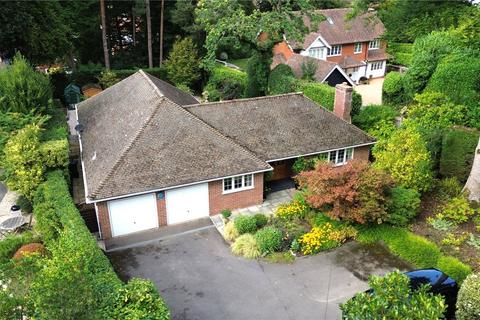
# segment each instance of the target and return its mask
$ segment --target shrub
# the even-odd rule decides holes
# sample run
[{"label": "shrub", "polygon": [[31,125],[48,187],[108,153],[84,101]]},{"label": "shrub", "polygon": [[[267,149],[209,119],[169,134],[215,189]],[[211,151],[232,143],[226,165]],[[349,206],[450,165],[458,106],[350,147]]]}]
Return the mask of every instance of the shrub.
[{"label": "shrub", "polygon": [[410,281],[408,277],[397,270],[388,274],[384,277],[375,276],[371,276],[368,283],[375,294],[367,293],[364,292],[356,295],[354,299],[351,299],[340,305],[342,312],[342,319],[349,320],[392,319],[398,320],[403,319],[424,319],[435,320],[443,318],[443,312],[447,309],[442,296],[433,294],[429,292],[428,286],[423,286],[419,289],[414,291],[410,288]]},{"label": "shrub", "polygon": [[165,62],[165,66],[167,71],[168,77],[175,85],[181,85],[189,86],[199,79],[200,75],[199,68],[200,60],[198,57],[198,51],[195,44],[191,38],[186,38],[175,41],[167,59]]},{"label": "shrub", "polygon": [[454,228],[455,226],[456,225],[452,222],[448,220],[443,219],[436,217],[438,218],[433,218],[429,217],[428,219],[427,217],[427,221],[434,229],[442,231],[448,231]]},{"label": "shrub", "polygon": [[20,53],[16,53],[12,66],[8,68],[4,68],[0,70],[0,111],[5,112],[14,112],[26,114],[30,113],[35,114],[42,114],[49,108],[52,102],[52,88],[48,76],[34,70]]},{"label": "shrub", "polygon": [[446,199],[447,199],[459,196],[461,192],[463,187],[462,186],[459,182],[457,178],[453,177],[449,177],[451,178],[446,178],[439,181],[438,184],[438,188],[440,196]]},{"label": "shrub", "polygon": [[167,306],[159,294],[153,283],[149,280],[133,278],[122,288],[118,292],[112,314],[113,318],[118,319],[145,319],[168,320],[170,319],[170,313]]},{"label": "shrub", "polygon": [[319,162],[314,170],[300,173],[297,178],[300,187],[308,190],[306,197],[308,204],[313,208],[323,211],[333,219],[339,219],[361,223],[373,222],[376,223],[381,223],[387,218],[388,214],[386,208],[388,201],[388,194],[390,189],[393,185],[391,178],[382,171],[369,166],[367,162],[350,161],[345,165],[337,167],[330,163],[325,163]]},{"label": "shrub", "polygon": [[33,209],[31,201],[30,201],[26,198],[24,196],[20,196],[17,201],[17,205],[19,205],[21,209],[22,213],[32,213]]},{"label": "shrub", "polygon": [[383,103],[395,105],[402,105],[408,101],[408,97],[406,96],[404,84],[404,77],[401,73],[397,72],[389,72],[385,77],[382,89],[382,97]]},{"label": "shrub", "polygon": [[282,232],[278,229],[274,227],[271,226],[263,228],[255,233],[255,238],[261,251],[264,255],[266,253],[278,251],[280,249],[282,242]]},{"label": "shrub", "polygon": [[266,224],[267,226],[268,221],[268,217],[266,215],[262,214],[255,214],[254,216],[256,223],[257,230],[263,228]]},{"label": "shrub", "polygon": [[440,174],[444,177],[456,177],[462,184],[466,181],[470,172],[472,165],[475,151],[479,137],[479,133],[475,131],[464,129],[456,128],[445,133],[442,142],[442,151],[440,159]]},{"label": "shrub", "polygon": [[268,90],[268,82],[270,70],[271,59],[269,54],[261,52],[256,51],[250,58],[247,65],[247,81],[245,91],[245,97],[255,97],[265,95]]},{"label": "shrub", "polygon": [[39,147],[39,151],[45,165],[50,168],[63,168],[67,167],[69,160],[69,145],[67,139],[63,139],[61,140],[55,140],[49,141],[42,143]]},{"label": "shrub", "polygon": [[352,121],[355,125],[364,130],[368,132],[377,126],[380,121],[385,121],[393,124],[397,113],[392,107],[384,105],[370,105],[361,110],[359,114],[353,117]]},{"label": "shrub", "polygon": [[273,219],[273,225],[281,231],[283,235],[282,244],[282,249],[289,249],[293,241],[309,231],[309,227],[299,219],[293,219],[289,220],[283,219]]},{"label": "shrub", "polygon": [[112,86],[120,81],[120,80],[115,72],[110,70],[102,70],[99,77],[97,78],[99,83],[103,89],[105,89]]},{"label": "shrub", "polygon": [[458,196],[451,199],[443,208],[441,213],[437,214],[437,219],[448,219],[457,224],[462,223],[468,221],[469,218],[474,215],[475,211],[471,208],[467,199],[463,196]]},{"label": "shrub", "polygon": [[453,279],[460,285],[470,273],[472,273],[471,268],[460,261],[456,258],[449,256],[441,256],[438,261],[436,267],[445,273]]},{"label": "shrub", "polygon": [[480,318],[480,274],[472,274],[467,276],[462,285],[459,291],[456,305],[457,309],[456,314],[456,318],[459,320],[475,320]]},{"label": "shrub", "polygon": [[30,243],[28,244],[22,245],[15,253],[12,258],[14,260],[19,260],[25,257],[27,257],[33,254],[38,254],[42,256],[44,256],[48,253],[44,245],[40,243]]},{"label": "shrub", "polygon": [[224,227],[224,234],[223,232],[224,238],[228,241],[233,241],[240,235],[233,221],[229,221]]},{"label": "shrub", "polygon": [[257,230],[257,226],[255,217],[253,216],[239,216],[234,220],[234,224],[240,235],[247,233],[253,233]]},{"label": "shrub", "polygon": [[301,219],[305,217],[306,209],[307,211],[307,206],[299,201],[292,201],[292,202],[278,206],[275,212],[275,217],[285,220],[290,220],[295,218],[299,218]]},{"label": "shrub", "polygon": [[217,66],[211,70],[210,76],[207,84],[204,89],[204,92],[207,97],[208,101],[228,100],[242,98],[244,93],[246,81],[246,75],[244,72],[222,66]]},{"label": "shrub", "polygon": [[292,171],[296,174],[300,173],[301,172],[310,170],[314,169],[315,164],[317,160],[313,157],[306,158],[304,157],[300,157],[298,158],[297,158],[292,166]]},{"label": "shrub", "polygon": [[11,259],[15,252],[23,245],[37,240],[32,232],[25,232],[18,235],[8,235],[0,241],[0,265],[6,262]]},{"label": "shrub", "polygon": [[232,214],[231,210],[225,209],[221,211],[222,216],[226,219],[228,219]]},{"label": "shrub", "polygon": [[279,64],[272,70],[269,76],[268,83],[268,93],[271,95],[288,93],[294,91],[294,86],[295,76],[290,66],[283,64]]},{"label": "shrub", "polygon": [[237,238],[231,247],[234,254],[240,255],[246,258],[253,259],[258,258],[261,254],[261,252],[257,242],[254,236],[250,234],[243,234]]},{"label": "shrub", "polygon": [[420,204],[420,194],[416,190],[403,188],[404,187],[396,187],[391,190],[391,201],[388,207],[389,216],[386,221],[394,225],[405,226],[417,215]]},{"label": "shrub", "polygon": [[318,227],[313,227],[311,231],[299,237],[298,241],[301,247],[301,250],[304,255],[314,254],[322,251],[334,248],[338,246],[342,243],[348,239],[357,237],[357,232],[354,228],[350,227],[346,227],[336,228],[330,223],[326,223]]},{"label": "shrub", "polygon": [[373,154],[376,160],[374,166],[384,170],[389,173],[398,184],[403,187],[416,190],[420,192],[429,190],[433,181],[431,166],[431,159],[424,140],[418,130],[415,126],[408,126],[398,130],[389,138],[385,141],[380,141],[373,149]]},{"label": "shrub", "polygon": [[3,163],[5,180],[8,187],[18,192],[29,200],[33,199],[34,193],[38,186],[43,180],[44,168],[42,156],[40,152],[40,143],[39,139],[40,131],[40,126],[35,124],[31,124],[18,131],[15,135],[10,138],[5,147],[5,155]]},{"label": "shrub", "polygon": [[317,66],[315,60],[311,59],[309,59],[305,61],[307,62],[302,62],[301,66],[302,75],[302,79],[310,81],[315,81],[315,75],[317,68]]}]

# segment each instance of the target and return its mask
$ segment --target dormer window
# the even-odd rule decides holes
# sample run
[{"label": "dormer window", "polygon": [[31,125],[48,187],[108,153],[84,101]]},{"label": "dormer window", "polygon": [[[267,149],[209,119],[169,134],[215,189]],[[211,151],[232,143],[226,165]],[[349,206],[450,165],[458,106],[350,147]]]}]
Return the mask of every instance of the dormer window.
[{"label": "dormer window", "polygon": [[334,47],[333,45],[331,49],[328,49],[327,56],[336,56],[341,55],[342,50],[342,46],[340,45],[335,45]]},{"label": "dormer window", "polygon": [[375,40],[369,42],[369,50],[379,49],[380,47],[380,41],[379,39],[375,39]]}]

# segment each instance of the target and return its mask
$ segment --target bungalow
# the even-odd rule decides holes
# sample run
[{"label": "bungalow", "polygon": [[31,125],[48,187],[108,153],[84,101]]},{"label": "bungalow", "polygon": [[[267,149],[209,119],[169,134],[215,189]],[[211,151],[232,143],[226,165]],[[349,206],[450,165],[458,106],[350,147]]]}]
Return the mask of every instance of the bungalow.
[{"label": "bungalow", "polygon": [[349,122],[352,88],[346,85],[337,85],[335,112],[331,112],[319,106],[300,93],[199,104],[194,97],[146,73],[139,71],[95,96],[80,103],[76,107],[86,203],[94,203],[101,237],[107,239],[161,226],[179,223],[218,213],[224,209],[241,208],[263,203],[264,173],[273,171],[273,180],[291,176],[290,165],[299,156],[322,155],[339,166],[353,159],[368,159],[370,147],[375,140]]}]

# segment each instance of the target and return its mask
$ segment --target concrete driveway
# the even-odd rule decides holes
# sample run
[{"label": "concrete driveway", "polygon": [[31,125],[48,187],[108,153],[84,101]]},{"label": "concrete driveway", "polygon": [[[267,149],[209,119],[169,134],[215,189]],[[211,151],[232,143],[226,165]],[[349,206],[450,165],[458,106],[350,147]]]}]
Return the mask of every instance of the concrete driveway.
[{"label": "concrete driveway", "polygon": [[362,106],[367,106],[373,104],[377,105],[382,104],[382,90],[384,78],[378,78],[374,79],[370,79],[369,84],[361,85],[354,86],[354,90],[362,96]]},{"label": "concrete driveway", "polygon": [[339,249],[309,257],[298,258],[293,264],[272,264],[260,261],[248,260],[232,255],[228,246],[213,227],[199,231],[175,236],[145,246],[108,253],[117,272],[123,280],[127,280],[132,277],[148,278],[154,281],[172,311],[172,318],[189,320],[218,319],[306,319],[337,319],[341,316],[338,304],[348,299],[356,293],[367,289],[366,278],[371,274],[383,274],[396,268],[407,270],[409,266],[388,254],[382,246],[366,247],[353,243],[346,244]]}]

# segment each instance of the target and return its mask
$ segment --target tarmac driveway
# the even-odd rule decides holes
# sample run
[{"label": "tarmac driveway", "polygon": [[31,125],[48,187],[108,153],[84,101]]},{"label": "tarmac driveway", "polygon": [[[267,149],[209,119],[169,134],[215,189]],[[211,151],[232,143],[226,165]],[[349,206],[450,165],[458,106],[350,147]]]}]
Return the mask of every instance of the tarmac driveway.
[{"label": "tarmac driveway", "polygon": [[346,244],[339,249],[309,257],[298,258],[293,264],[272,264],[260,261],[248,260],[231,255],[229,248],[215,228],[208,228],[199,231],[178,235],[144,246],[113,252],[108,254],[117,272],[123,280],[127,280],[132,277],[148,278],[154,281],[171,310],[173,319],[203,320],[230,319],[274,319],[278,320],[289,319],[337,319],[341,316],[338,304],[346,300],[358,292],[367,289],[366,278],[371,274],[383,274],[396,268],[403,270],[408,269],[408,265],[389,255],[382,246],[366,247],[353,243]]}]

